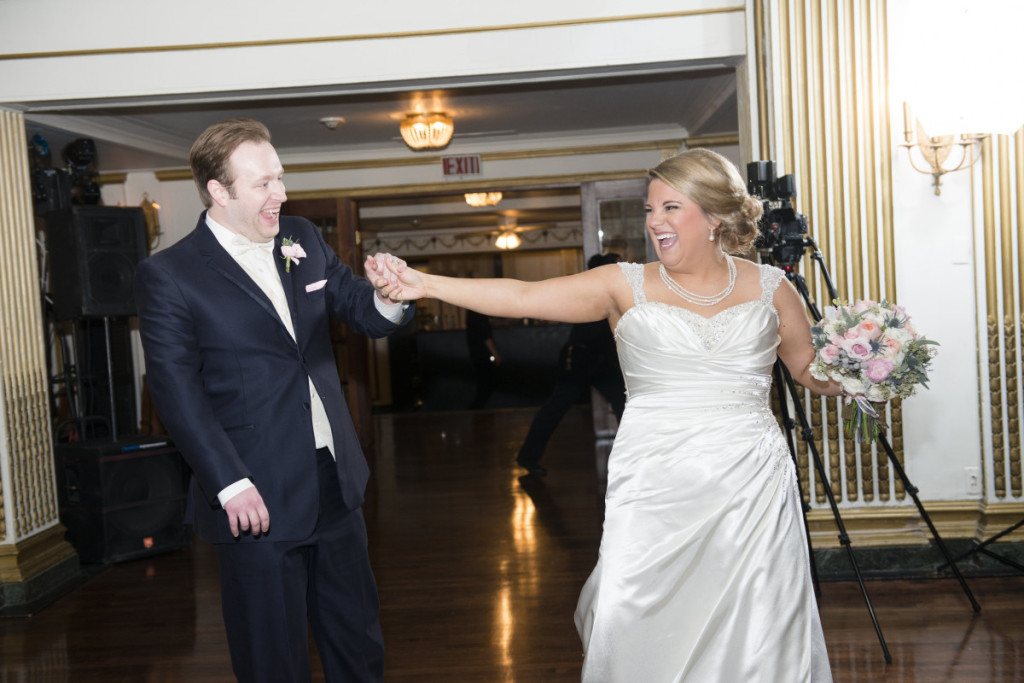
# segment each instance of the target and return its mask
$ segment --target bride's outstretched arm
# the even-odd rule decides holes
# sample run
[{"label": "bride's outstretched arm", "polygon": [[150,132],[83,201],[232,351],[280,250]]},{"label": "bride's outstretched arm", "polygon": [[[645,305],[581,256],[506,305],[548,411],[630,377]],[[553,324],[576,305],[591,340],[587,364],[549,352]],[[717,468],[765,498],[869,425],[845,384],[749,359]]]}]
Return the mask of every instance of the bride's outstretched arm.
[{"label": "bride's outstretched arm", "polygon": [[405,301],[423,298],[434,298],[490,316],[517,318],[531,318],[571,323],[601,320],[617,315],[616,290],[620,287],[629,288],[616,265],[604,266],[573,275],[532,282],[501,278],[457,278],[424,273],[411,268],[401,259],[385,255],[382,259],[374,258],[385,265],[385,272],[377,270],[371,279],[382,294],[395,301]]},{"label": "bride's outstretched arm", "polygon": [[814,350],[811,337],[810,324],[804,302],[795,288],[788,280],[782,280],[774,298],[775,306],[780,318],[778,355],[796,382],[817,393],[825,395],[836,396],[842,393],[840,385],[834,382],[818,380],[811,375],[810,366],[814,358]]}]

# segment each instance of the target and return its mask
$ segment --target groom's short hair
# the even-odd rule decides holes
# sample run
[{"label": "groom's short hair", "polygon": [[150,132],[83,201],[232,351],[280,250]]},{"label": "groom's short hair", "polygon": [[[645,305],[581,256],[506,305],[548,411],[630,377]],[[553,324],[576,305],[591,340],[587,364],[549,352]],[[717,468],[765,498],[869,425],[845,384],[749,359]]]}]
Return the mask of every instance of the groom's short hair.
[{"label": "groom's short hair", "polygon": [[221,121],[210,126],[193,143],[190,153],[190,164],[194,180],[204,206],[209,209],[214,202],[207,188],[209,180],[216,180],[227,189],[230,195],[234,197],[233,185],[234,179],[230,174],[229,159],[238,146],[246,142],[258,143],[271,141],[270,132],[264,124],[251,118],[235,118]]}]

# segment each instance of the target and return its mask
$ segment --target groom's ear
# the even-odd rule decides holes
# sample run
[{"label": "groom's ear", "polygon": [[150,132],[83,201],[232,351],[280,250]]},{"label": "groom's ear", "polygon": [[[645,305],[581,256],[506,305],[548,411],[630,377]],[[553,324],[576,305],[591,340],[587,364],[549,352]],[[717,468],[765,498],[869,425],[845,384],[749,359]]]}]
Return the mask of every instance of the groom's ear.
[{"label": "groom's ear", "polygon": [[230,191],[219,181],[215,179],[210,179],[207,184],[207,190],[214,202],[221,207],[225,206],[231,197]]}]

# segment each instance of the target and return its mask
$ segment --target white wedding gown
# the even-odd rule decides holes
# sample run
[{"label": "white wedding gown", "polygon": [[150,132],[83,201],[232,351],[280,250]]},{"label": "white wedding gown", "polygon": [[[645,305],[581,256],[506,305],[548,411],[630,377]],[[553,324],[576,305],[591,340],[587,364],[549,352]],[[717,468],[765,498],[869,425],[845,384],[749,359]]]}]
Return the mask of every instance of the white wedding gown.
[{"label": "white wedding gown", "polygon": [[772,299],[784,273],[773,267],[761,265],[762,298],[727,308],[709,319],[680,307],[645,300],[642,264],[620,264],[634,292],[634,306],[621,317],[615,332],[621,366],[628,391],[628,402],[609,460],[605,518],[598,562],[582,591],[575,618],[585,651],[583,681],[590,683],[750,683],[824,683],[832,680],[810,575],[808,553],[794,466],[785,440],[770,409],[771,376],[778,343],[778,318]]}]

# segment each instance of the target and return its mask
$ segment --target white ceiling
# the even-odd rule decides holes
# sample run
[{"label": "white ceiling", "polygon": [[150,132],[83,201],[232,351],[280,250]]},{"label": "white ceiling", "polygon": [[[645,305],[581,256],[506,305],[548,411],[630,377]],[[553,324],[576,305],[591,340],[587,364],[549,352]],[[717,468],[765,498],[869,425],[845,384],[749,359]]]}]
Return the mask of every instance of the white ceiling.
[{"label": "white ceiling", "polygon": [[[689,63],[654,65],[615,70],[532,74],[528,79],[511,77],[464,80],[457,83],[392,83],[375,86],[341,86],[324,90],[279,90],[143,100],[23,103],[29,138],[38,132],[49,144],[54,166],[62,166],[61,151],[68,142],[82,136],[95,140],[97,173],[108,173],[187,168],[190,143],[209,124],[229,117],[248,116],[262,120],[271,131],[275,147],[286,165],[292,160],[391,157],[413,154],[398,135],[398,122],[402,115],[417,108],[446,110],[455,118],[454,146],[469,153],[477,149],[530,149],[565,145],[561,138],[586,136],[620,142],[643,136],[665,139],[738,133],[738,119],[735,69],[719,61],[713,64]],[[321,117],[342,116],[346,122],[331,131],[319,122]]]}]

